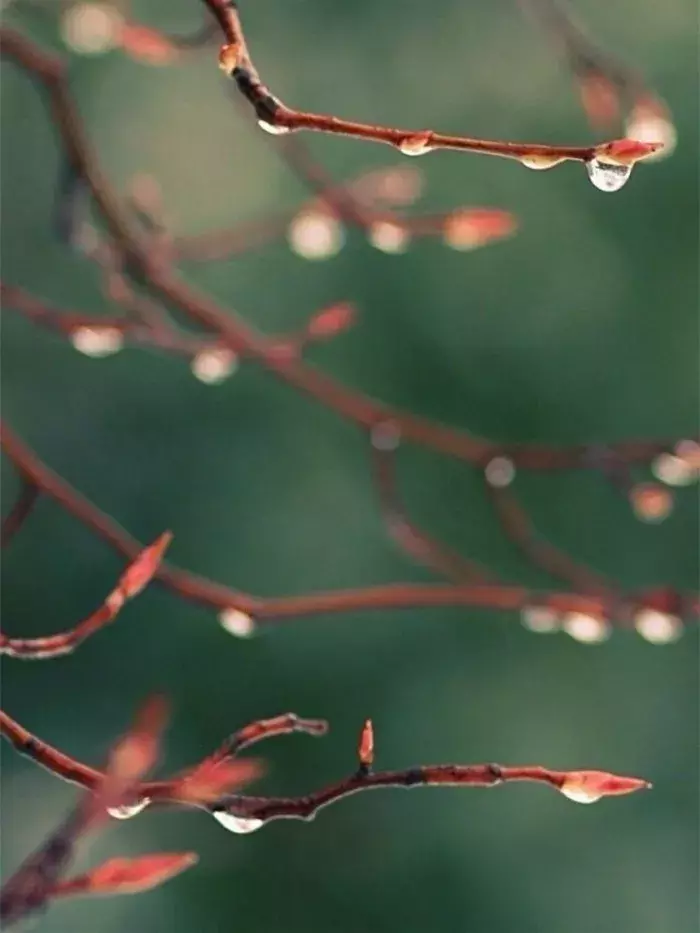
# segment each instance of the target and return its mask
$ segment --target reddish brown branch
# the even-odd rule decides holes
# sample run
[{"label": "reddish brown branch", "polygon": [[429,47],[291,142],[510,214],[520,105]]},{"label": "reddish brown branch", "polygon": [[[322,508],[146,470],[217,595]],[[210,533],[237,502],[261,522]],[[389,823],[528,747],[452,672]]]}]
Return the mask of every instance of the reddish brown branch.
[{"label": "reddish brown branch", "polygon": [[10,637],[0,632],[0,654],[5,654],[15,658],[36,660],[54,658],[71,653],[85,640],[112,622],[119,613],[125,602],[139,593],[152,577],[172,536],[168,531],[155,542],[143,550],[123,573],[114,590],[108,595],[100,607],[70,630],[56,635],[27,638]]},{"label": "reddish brown branch", "polygon": [[561,580],[578,592],[596,594],[614,602],[616,595],[617,587],[581,561],[575,560],[566,553],[539,535],[527,513],[509,487],[492,485],[487,480],[484,485],[488,496],[492,503],[500,524],[506,535],[528,559],[533,565],[539,567],[555,579]]},{"label": "reddish brown branch", "polygon": [[[343,386],[289,353],[280,354],[278,341],[264,336],[187,285],[160,261],[153,262],[148,242],[123,214],[117,198],[96,165],[70,97],[61,64],[10,29],[0,31],[1,52],[19,64],[44,86],[72,168],[85,182],[108,229],[123,254],[125,266],[160,299],[215,334],[223,346],[253,358],[278,377],[366,431],[372,431],[388,423],[398,430],[403,441],[413,442],[483,467],[499,452],[500,444],[402,412]],[[629,620],[634,597],[623,608],[576,594],[534,594],[523,588],[502,586],[431,586],[396,584],[365,589],[263,600],[182,571],[163,567],[157,578],[181,595],[213,607],[234,608],[262,620],[310,614],[385,608],[462,605],[515,610],[531,604],[552,606],[563,612],[594,610],[609,615],[622,608],[622,620]],[[134,557],[139,545],[127,533],[38,461],[28,449],[5,431],[2,444],[25,475],[40,484],[42,489],[127,557]],[[509,451],[514,467],[542,470],[592,467],[592,448],[584,444],[568,447],[523,444]],[[655,455],[672,448],[675,442],[639,441],[610,446],[610,453],[624,463],[647,462]],[[687,603],[695,610],[696,597],[689,597]]]},{"label": "reddish brown branch", "polygon": [[[47,905],[51,898],[79,893],[132,893],[147,889],[163,882],[196,862],[195,853],[160,853],[135,859],[116,859],[90,870],[87,874],[65,881],[61,880],[81,838],[106,822],[108,813],[113,813],[134,798],[142,784],[142,778],[153,766],[158,756],[161,733],[166,720],[166,705],[160,697],[153,697],[140,710],[130,731],[113,746],[105,772],[98,772],[71,759],[32,736],[5,714],[0,712],[1,733],[18,749],[63,778],[80,784],[90,791],[58,827],[3,885],[0,894],[0,917],[6,927]],[[219,769],[219,787],[240,787],[252,771],[244,764]],[[130,581],[132,587],[138,574],[132,571]]]},{"label": "reddish brown branch", "polygon": [[[400,411],[344,386],[318,370],[294,358],[277,353],[277,341],[265,337],[232,312],[221,309],[212,300],[189,287],[170,270],[152,262],[147,246],[121,210],[118,199],[97,167],[65,83],[64,72],[60,62],[42,52],[28,40],[12,30],[4,27],[0,32],[0,51],[26,70],[43,85],[49,97],[56,123],[73,166],[81,173],[110,232],[125,254],[125,260],[143,275],[144,284],[162,300],[172,305],[192,320],[214,332],[235,352],[250,356],[279,378],[365,430],[387,421],[397,424],[403,439],[481,466],[499,451],[499,445],[483,438]],[[567,469],[586,465],[591,449],[586,445],[563,446],[524,444],[510,450],[515,467],[538,470]],[[654,455],[673,448],[674,440],[662,441],[632,441],[610,446],[616,455],[628,462],[648,462]]]},{"label": "reddish brown branch", "polygon": [[[609,603],[604,599],[576,593],[536,593],[524,587],[482,584],[442,585],[395,583],[372,587],[269,598],[257,597],[180,569],[161,564],[153,577],[181,597],[217,609],[238,609],[262,623],[312,615],[387,609],[462,606],[504,610],[520,610],[531,605],[549,606],[559,612],[591,612],[609,616],[616,612],[620,624],[630,624],[633,607],[646,604],[644,595],[627,595],[625,604]],[[124,556],[134,559],[142,546],[112,519],[50,469],[3,423],[0,434],[2,448],[20,472],[38,485],[41,490]],[[688,614],[699,610],[695,594],[677,594],[679,603]]]},{"label": "reddish brown branch", "polygon": [[[552,164],[568,160],[586,162],[612,154],[614,144],[608,143],[590,147],[555,146],[483,140],[460,136],[450,136],[423,129],[415,130],[373,125],[345,120],[335,116],[301,111],[290,108],[274,95],[263,82],[251,59],[241,24],[236,4],[228,0],[202,0],[218,21],[226,43],[220,53],[220,66],[236,83],[239,90],[252,106],[260,122],[273,133],[305,130],[352,137],[391,145],[411,155],[418,155],[436,149],[452,149],[522,160],[545,160]],[[658,146],[647,150],[639,150],[633,161],[655,152]]]},{"label": "reddish brown branch", "polygon": [[457,583],[492,583],[496,577],[476,562],[468,560],[419,528],[406,514],[399,496],[395,467],[396,453],[391,449],[383,449],[373,443],[371,450],[371,459],[375,483],[386,528],[397,544],[420,564]]},{"label": "reddish brown branch", "polygon": [[[648,782],[597,771],[559,771],[537,766],[503,766],[495,764],[460,765],[456,764],[420,766],[409,769],[373,772],[370,767],[374,757],[374,737],[370,753],[366,742],[359,748],[362,755],[358,770],[350,776],[310,794],[297,797],[269,797],[227,794],[205,805],[228,828],[238,832],[247,832],[266,822],[279,818],[310,820],[323,808],[356,793],[377,788],[409,788],[419,786],[489,787],[510,782],[525,781],[549,785],[575,800],[591,802],[603,796],[623,794],[651,786]],[[0,717],[1,733],[21,752],[45,767],[58,777],[91,788],[104,777],[99,772],[68,757],[34,737],[3,712]],[[142,805],[163,804],[202,808],[202,801],[189,798],[183,789],[188,778],[177,777],[169,781],[143,782],[131,793]],[[237,736],[256,735],[255,740],[292,731],[304,731],[321,735],[326,723],[314,720],[304,721],[289,714],[242,729]],[[238,750],[251,742],[245,741],[237,746]]]}]

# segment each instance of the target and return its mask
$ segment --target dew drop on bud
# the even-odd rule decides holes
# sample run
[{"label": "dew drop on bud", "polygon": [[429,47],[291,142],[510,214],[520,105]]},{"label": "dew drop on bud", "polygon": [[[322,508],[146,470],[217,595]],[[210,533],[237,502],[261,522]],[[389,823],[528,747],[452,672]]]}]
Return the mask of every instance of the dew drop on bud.
[{"label": "dew drop on bud", "polygon": [[668,644],[676,641],[683,635],[683,623],[677,616],[650,608],[642,608],[635,614],[634,623],[636,629],[640,636],[652,644]]},{"label": "dew drop on bud", "polygon": [[604,794],[594,792],[586,788],[585,786],[574,781],[565,781],[559,791],[570,800],[583,804],[590,804],[599,801]]},{"label": "dew drop on bud", "polygon": [[506,457],[501,456],[493,458],[486,466],[484,473],[487,483],[491,486],[497,488],[503,488],[511,484],[515,477],[515,468],[511,460]]},{"label": "dew drop on bud", "polygon": [[429,152],[434,148],[429,145],[429,141],[432,135],[429,131],[405,137],[399,142],[398,147],[401,153],[408,156],[418,156],[423,155]]},{"label": "dew drop on bud", "polygon": [[531,631],[538,633],[551,633],[559,630],[561,622],[559,614],[553,609],[543,606],[531,606],[523,609],[521,615],[522,624]]},{"label": "dew drop on bud", "polygon": [[641,483],[632,487],[629,493],[629,499],[636,517],[643,521],[650,523],[657,523],[666,519],[673,509],[673,496],[669,490],[655,483]]},{"label": "dew drop on bud", "polygon": [[220,348],[201,351],[194,356],[191,363],[191,370],[194,376],[203,383],[212,385],[221,383],[236,370],[238,363],[238,358],[234,352],[225,348]]},{"label": "dew drop on bud", "polygon": [[212,813],[213,817],[226,829],[231,832],[238,834],[248,834],[255,831],[261,827],[264,821],[253,818],[243,818],[235,816],[223,810],[219,810]]},{"label": "dew drop on bud", "polygon": [[389,420],[375,424],[371,431],[371,442],[373,447],[378,450],[390,452],[398,448],[401,438],[400,426],[395,422]]},{"label": "dew drop on bud", "polygon": [[338,219],[331,214],[318,211],[304,211],[296,216],[292,221],[289,227],[287,236],[291,249],[299,255],[308,260],[320,260],[332,257],[338,253],[344,244],[344,233],[343,228]]},{"label": "dew drop on bud", "polygon": [[596,616],[585,613],[568,613],[564,618],[562,624],[563,630],[578,642],[588,644],[597,644],[606,641],[611,635],[611,627],[608,622]]},{"label": "dew drop on bud", "polygon": [[620,190],[625,184],[631,175],[632,165],[623,165],[607,162],[595,157],[585,162],[588,176],[595,187],[604,192],[614,192]]},{"label": "dew drop on bud", "polygon": [[64,44],[76,53],[86,55],[98,55],[110,51],[120,43],[123,17],[113,5],[106,3],[79,3],[70,6],[62,16],[60,29]]},{"label": "dew drop on bud", "polygon": [[368,229],[368,240],[373,246],[383,252],[391,254],[398,254],[406,251],[410,241],[410,236],[407,230],[398,224],[389,222],[379,222],[371,225]]},{"label": "dew drop on bud", "polygon": [[123,820],[129,819],[141,813],[151,802],[149,797],[144,797],[130,804],[123,804],[119,806],[107,809],[108,814],[113,818]]},{"label": "dew drop on bud", "polygon": [[80,326],[73,331],[70,338],[74,348],[85,355],[95,358],[104,358],[117,352],[123,347],[124,339],[123,334],[118,328],[110,327],[96,327]]},{"label": "dew drop on bud", "polygon": [[520,157],[521,164],[530,169],[535,170],[545,170],[550,169],[560,164],[564,161],[561,157],[543,154],[533,154]]},{"label": "dew drop on bud", "polygon": [[254,619],[246,613],[240,610],[233,608],[227,608],[220,612],[218,618],[221,625],[226,631],[235,636],[242,638],[247,638],[252,636],[255,632],[256,625]]},{"label": "dew drop on bud", "polygon": [[284,135],[292,131],[289,127],[282,125],[275,125],[260,119],[258,121],[258,125],[262,130],[271,135]]}]

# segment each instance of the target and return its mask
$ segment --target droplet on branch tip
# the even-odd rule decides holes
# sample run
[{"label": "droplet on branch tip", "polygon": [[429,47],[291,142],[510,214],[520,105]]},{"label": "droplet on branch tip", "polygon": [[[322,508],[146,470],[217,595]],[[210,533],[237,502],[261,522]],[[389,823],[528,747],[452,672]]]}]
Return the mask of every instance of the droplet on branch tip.
[{"label": "droplet on branch tip", "polygon": [[622,165],[604,161],[595,157],[585,162],[588,175],[593,185],[601,191],[610,193],[618,191],[625,185],[631,174],[632,165]]}]

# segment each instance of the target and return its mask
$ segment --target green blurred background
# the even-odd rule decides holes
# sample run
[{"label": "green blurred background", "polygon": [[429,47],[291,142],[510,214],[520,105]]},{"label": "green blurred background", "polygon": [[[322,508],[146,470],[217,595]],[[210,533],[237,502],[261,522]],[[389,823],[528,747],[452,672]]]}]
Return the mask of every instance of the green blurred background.
[{"label": "green blurred background", "polygon": [[[655,647],[626,632],[599,647],[528,633],[513,615],[460,610],[387,612],[292,621],[244,642],[224,633],[213,614],[154,586],[128,607],[114,627],[53,664],[3,664],[3,705],[27,727],[80,759],[98,764],[145,694],[163,690],[175,707],[163,767],[171,770],[196,760],[239,724],[288,710],[331,720],[331,734],[320,742],[295,736],[264,747],[269,772],[256,791],[301,793],[350,771],[360,723],[374,717],[380,768],[444,761],[542,763],[557,768],[598,767],[652,779],[654,792],[582,808],[540,787],[366,793],[324,812],[314,823],[276,822],[249,837],[232,836],[203,814],[149,812],[111,829],[84,850],[80,864],[158,849],[195,849],[201,865],[165,887],[139,897],[65,903],[52,909],[40,928],[76,933],[229,931],[332,933],[445,930],[533,933],[691,933],[698,929],[698,629],[670,647]],[[338,256],[322,264],[303,261],[282,241],[239,258],[185,270],[187,276],[266,331],[299,327],[313,310],[341,298],[358,303],[362,319],[352,332],[313,351],[310,357],[342,380],[416,412],[506,441],[602,442],[634,437],[693,435],[698,425],[697,8],[685,0],[578,0],[576,7],[602,42],[641,70],[673,109],[681,144],[672,159],[638,169],[621,193],[595,191],[579,165],[539,174],[502,160],[440,152],[420,161],[432,210],[461,204],[512,209],[523,224],[518,237],[467,255],[423,239],[400,257],[379,253],[355,230]],[[107,360],[92,360],[12,314],[3,321],[3,413],[49,463],[143,541],[171,527],[175,563],[263,596],[430,577],[396,552],[384,535],[358,431],[250,364],[218,388],[198,383],[182,360],[128,349]],[[584,144],[592,140],[562,61],[514,2],[266,0],[243,8],[249,41],[263,75],[290,103],[359,119],[503,138]],[[105,171],[122,190],[137,171],[156,175],[179,232],[194,233],[300,203],[306,192],[250,118],[233,109],[210,49],[170,68],[147,68],[119,54],[71,58],[71,83]],[[59,160],[55,133],[31,84],[10,65],[2,66],[2,278],[77,311],[110,312],[94,267],[55,240],[49,222]],[[698,560],[697,498],[693,489],[680,492],[673,515],[660,526],[641,525],[621,498],[593,476],[525,476],[518,487],[543,532],[628,587],[696,584]],[[62,630],[99,604],[123,566],[115,554],[46,500],[2,560],[4,629],[27,635]],[[401,452],[402,481],[414,514],[448,541],[516,582],[549,585],[503,538],[473,470],[416,449]],[[6,876],[75,802],[76,792],[3,747],[3,871]],[[312,151],[339,179],[398,162],[390,149],[342,139],[310,138]],[[202,22],[197,0],[142,0],[132,10],[145,23],[185,33]],[[14,5],[5,19],[59,50],[56,26]],[[9,508],[18,484],[3,462],[4,509]]]}]

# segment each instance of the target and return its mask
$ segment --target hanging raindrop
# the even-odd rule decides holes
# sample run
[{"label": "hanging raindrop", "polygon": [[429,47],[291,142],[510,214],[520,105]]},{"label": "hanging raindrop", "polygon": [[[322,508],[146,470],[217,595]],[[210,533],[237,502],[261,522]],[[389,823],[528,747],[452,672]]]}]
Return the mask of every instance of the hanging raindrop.
[{"label": "hanging raindrop", "polygon": [[521,157],[520,162],[526,167],[533,170],[546,170],[554,167],[564,161],[561,157],[548,155],[534,154]]},{"label": "hanging raindrop", "polygon": [[258,125],[262,130],[271,135],[283,135],[291,132],[289,127],[282,125],[277,125],[269,123],[261,119],[262,120],[258,120]]},{"label": "hanging raindrop", "polygon": [[585,162],[588,176],[595,187],[604,192],[614,192],[620,190],[625,184],[631,175],[632,165],[621,165],[603,161],[595,157]]},{"label": "hanging raindrop", "polygon": [[113,808],[107,808],[108,813],[112,818],[123,820],[129,819],[141,813],[151,802],[149,797],[145,797],[128,804],[123,804]]},{"label": "hanging raindrop", "polygon": [[263,826],[264,821],[253,818],[243,818],[235,816],[223,810],[219,810],[212,813],[213,817],[227,830],[237,834],[247,834],[253,832]]},{"label": "hanging raindrop", "polygon": [[420,156],[432,151],[433,147],[429,145],[429,141],[432,135],[429,131],[405,137],[399,142],[398,147],[401,153],[408,156]]}]

